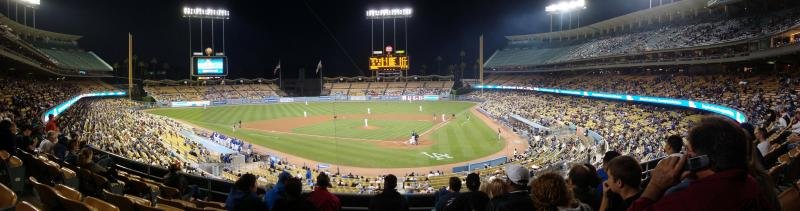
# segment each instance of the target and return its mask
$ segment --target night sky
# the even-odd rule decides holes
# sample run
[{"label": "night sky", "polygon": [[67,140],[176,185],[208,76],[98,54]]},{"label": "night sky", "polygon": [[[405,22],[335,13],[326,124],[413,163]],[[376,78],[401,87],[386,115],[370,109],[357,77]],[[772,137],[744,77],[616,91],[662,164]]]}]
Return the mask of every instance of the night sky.
[{"label": "night sky", "polygon": [[[86,0],[43,0],[37,12],[37,27],[47,30],[85,36],[79,42],[84,49],[94,51],[110,64],[122,61],[127,55],[127,32],[135,35],[135,54],[146,62],[154,58],[161,62],[166,62],[173,68],[167,77],[175,79],[188,78],[189,42],[187,20],[181,17],[181,9],[184,5],[228,8],[232,17],[225,23],[226,54],[229,58],[229,78],[273,78],[272,69],[280,59],[283,71],[295,71],[299,68],[313,69],[321,58],[326,76],[350,76],[368,74],[367,63],[370,52],[370,22],[365,17],[365,9],[412,6],[415,16],[408,21],[408,52],[411,57],[411,74],[418,74],[422,65],[427,65],[429,75],[437,72],[436,56],[442,56],[441,75],[447,75],[446,65],[459,63],[459,52],[464,49],[469,71],[477,59],[478,35],[485,34],[486,59],[497,49],[505,45],[504,36],[549,31],[549,17],[544,11],[547,0],[475,0],[453,1],[430,0],[386,1],[347,0],[242,0],[216,1],[118,0],[108,1]],[[581,14],[581,25],[592,23],[648,7],[648,0],[588,0],[588,9]],[[193,20],[193,44],[195,51],[199,51],[199,21]],[[215,22],[216,49],[221,50],[221,22]],[[206,46],[211,46],[209,24],[204,22]],[[322,24],[326,25],[339,43],[324,29]],[[5,13],[5,4],[0,10]],[[318,22],[315,13],[323,23]]]}]

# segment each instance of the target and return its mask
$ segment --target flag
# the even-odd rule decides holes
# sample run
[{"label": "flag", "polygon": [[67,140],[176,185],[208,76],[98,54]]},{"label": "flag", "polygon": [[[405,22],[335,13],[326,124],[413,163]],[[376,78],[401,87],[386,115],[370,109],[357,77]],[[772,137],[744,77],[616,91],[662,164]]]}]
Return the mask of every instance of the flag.
[{"label": "flag", "polygon": [[322,66],[321,59],[318,64],[316,69],[316,73],[319,74],[320,69],[321,71]]},{"label": "flag", "polygon": [[273,74],[276,75],[277,75],[277,73],[280,69],[281,68],[280,59],[279,62],[275,68]]}]

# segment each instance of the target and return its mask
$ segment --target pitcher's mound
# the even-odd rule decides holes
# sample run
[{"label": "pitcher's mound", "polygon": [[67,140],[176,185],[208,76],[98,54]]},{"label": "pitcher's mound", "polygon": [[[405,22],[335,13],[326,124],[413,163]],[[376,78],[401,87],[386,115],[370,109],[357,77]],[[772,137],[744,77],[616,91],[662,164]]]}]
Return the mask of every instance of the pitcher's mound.
[{"label": "pitcher's mound", "polygon": [[358,126],[356,127],[355,128],[355,129],[368,130],[376,130],[380,129],[380,127],[372,126],[368,126],[366,127],[362,126]]}]

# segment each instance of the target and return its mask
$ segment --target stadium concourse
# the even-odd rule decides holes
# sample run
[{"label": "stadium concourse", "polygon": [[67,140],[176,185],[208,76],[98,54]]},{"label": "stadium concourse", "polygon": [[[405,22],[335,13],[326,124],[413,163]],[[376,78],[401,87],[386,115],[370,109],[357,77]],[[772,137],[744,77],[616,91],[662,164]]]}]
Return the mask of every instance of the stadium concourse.
[{"label": "stadium concourse", "polygon": [[[4,68],[0,83],[0,208],[26,210],[300,210],[283,206],[359,210],[382,210],[386,207],[420,210],[607,210],[800,210],[800,113],[800,73],[797,62],[797,6],[777,11],[758,11],[727,14],[713,8],[691,6],[706,1],[684,0],[620,17],[615,23],[638,17],[686,9],[695,15],[666,22],[638,21],[642,28],[632,29],[633,24],[613,33],[579,37],[565,34],[589,29],[509,37],[510,45],[490,57],[485,84],[583,90],[695,100],[729,107],[745,113],[747,121],[742,123],[702,110],[518,90],[474,89],[457,99],[479,101],[478,109],[523,140],[524,148],[515,149],[506,163],[453,173],[442,169],[391,175],[367,175],[342,171],[322,171],[299,160],[275,159],[246,141],[142,111],[174,101],[234,101],[242,103],[261,103],[265,100],[287,96],[273,80],[145,81],[144,91],[155,100],[156,104],[110,97],[81,98],[62,113],[43,121],[46,113],[81,94],[120,90],[113,85],[86,76],[106,76],[111,69],[96,55],[76,47],[78,37],[31,28],[0,15],[0,57],[15,61],[10,66],[36,70],[37,74],[22,76]],[[398,78],[326,78],[322,93],[332,97],[449,95],[454,84],[452,76],[414,76]],[[569,41],[545,42],[561,35]],[[596,26],[608,27],[608,21]]]}]

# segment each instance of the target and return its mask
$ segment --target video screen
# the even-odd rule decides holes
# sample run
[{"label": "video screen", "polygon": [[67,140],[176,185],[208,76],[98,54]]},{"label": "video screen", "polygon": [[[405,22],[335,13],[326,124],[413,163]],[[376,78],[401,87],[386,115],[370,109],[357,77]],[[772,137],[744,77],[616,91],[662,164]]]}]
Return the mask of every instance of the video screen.
[{"label": "video screen", "polygon": [[228,74],[225,70],[226,66],[225,61],[225,57],[195,57],[195,68],[194,75],[199,76],[213,76],[218,75],[222,76]]}]

